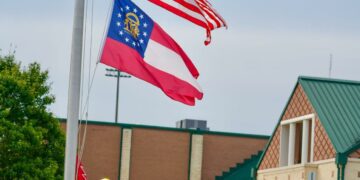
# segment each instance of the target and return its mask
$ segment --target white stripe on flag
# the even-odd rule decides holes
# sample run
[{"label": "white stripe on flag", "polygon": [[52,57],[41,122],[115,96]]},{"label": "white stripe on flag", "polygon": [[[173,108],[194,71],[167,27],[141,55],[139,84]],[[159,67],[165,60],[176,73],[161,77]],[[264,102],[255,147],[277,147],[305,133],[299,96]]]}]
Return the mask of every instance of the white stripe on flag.
[{"label": "white stripe on flag", "polygon": [[196,7],[197,9],[198,7],[198,6],[194,0],[183,0],[186,2]]},{"label": "white stripe on flag", "polygon": [[[215,16],[215,18],[218,16],[216,15],[212,12],[213,11],[207,9],[205,4],[199,1],[198,0],[199,6],[200,7],[202,8],[199,8],[200,10],[203,14],[206,20],[214,26],[215,28],[219,27],[215,21],[216,19],[214,19],[207,14],[213,14],[211,15]],[[219,24],[221,24],[220,21]]]},{"label": "white stripe on flag", "polygon": [[212,5],[208,2],[206,2],[208,1],[204,2],[206,6],[205,5],[204,10],[208,11],[208,13],[213,15],[216,21],[218,21],[220,25],[219,27],[226,26],[226,24],[224,20],[217,12],[213,7],[212,9]]},{"label": "white stripe on flag", "polygon": [[206,21],[204,17],[202,15],[187,8],[181,4],[176,2],[173,0],[162,0],[162,2],[167,3],[165,4],[169,4],[168,5],[180,10],[181,11],[182,11],[186,14],[187,14],[192,17],[204,22],[205,24],[206,22]]},{"label": "white stripe on flag", "polygon": [[144,59],[146,63],[162,71],[172,75],[175,77],[188,83],[194,87],[199,91],[202,92],[202,90],[200,86],[196,80],[191,74],[183,60],[182,57],[170,49],[150,39],[148,43],[147,49],[144,56]]}]

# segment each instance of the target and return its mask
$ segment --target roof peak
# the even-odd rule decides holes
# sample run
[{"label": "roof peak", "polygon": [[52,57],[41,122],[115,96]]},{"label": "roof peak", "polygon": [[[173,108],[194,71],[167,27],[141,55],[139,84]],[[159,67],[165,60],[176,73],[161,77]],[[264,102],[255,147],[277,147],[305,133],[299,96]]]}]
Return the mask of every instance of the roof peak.
[{"label": "roof peak", "polygon": [[352,80],[339,79],[333,78],[316,77],[306,76],[299,76],[298,79],[298,81],[304,80],[317,81],[327,82],[334,83],[351,84],[360,85],[360,81]]},{"label": "roof peak", "polygon": [[302,87],[314,109],[316,112],[334,147],[338,153],[343,153],[359,142],[360,134],[358,130],[360,126],[359,118],[360,120],[360,82],[358,81],[344,80],[325,78],[305,77],[300,75],[298,82]]}]

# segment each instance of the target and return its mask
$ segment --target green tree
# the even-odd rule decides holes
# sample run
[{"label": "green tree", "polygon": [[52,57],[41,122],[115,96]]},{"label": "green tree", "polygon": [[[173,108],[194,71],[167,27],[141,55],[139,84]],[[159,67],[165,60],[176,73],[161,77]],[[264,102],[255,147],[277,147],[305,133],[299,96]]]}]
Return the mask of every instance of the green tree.
[{"label": "green tree", "polygon": [[55,101],[55,97],[50,94],[50,85],[48,82],[48,71],[42,71],[38,63],[33,63],[24,68],[21,67],[21,64],[16,62],[14,55],[0,56],[0,179],[63,179],[65,136],[61,129],[58,121],[50,111],[46,108]]}]

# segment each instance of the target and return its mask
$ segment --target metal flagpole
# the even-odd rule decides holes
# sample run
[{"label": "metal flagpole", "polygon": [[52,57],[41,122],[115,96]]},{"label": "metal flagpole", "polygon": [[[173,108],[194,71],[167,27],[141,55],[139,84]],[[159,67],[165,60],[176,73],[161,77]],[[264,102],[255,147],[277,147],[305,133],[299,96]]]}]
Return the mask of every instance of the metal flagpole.
[{"label": "metal flagpole", "polygon": [[81,68],[83,41],[83,33],[85,4],[85,0],[75,0],[75,6],[73,24],[72,44],[70,68],[69,81],[67,117],[66,140],[65,165],[64,180],[71,180],[75,179],[76,165],[77,144],[78,130],[79,110],[81,75]]}]

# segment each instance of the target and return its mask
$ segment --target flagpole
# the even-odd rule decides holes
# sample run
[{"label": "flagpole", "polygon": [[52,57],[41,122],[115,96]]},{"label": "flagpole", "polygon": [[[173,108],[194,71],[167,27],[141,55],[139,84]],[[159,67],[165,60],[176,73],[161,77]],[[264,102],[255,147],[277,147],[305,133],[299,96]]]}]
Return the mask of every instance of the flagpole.
[{"label": "flagpole", "polygon": [[70,67],[69,82],[68,99],[67,118],[66,139],[66,143],[64,177],[65,180],[71,180],[75,179],[76,162],[78,129],[79,110],[80,96],[81,72],[83,41],[84,12],[85,10],[85,0],[75,0],[75,4],[73,24],[72,42],[71,57]]}]

